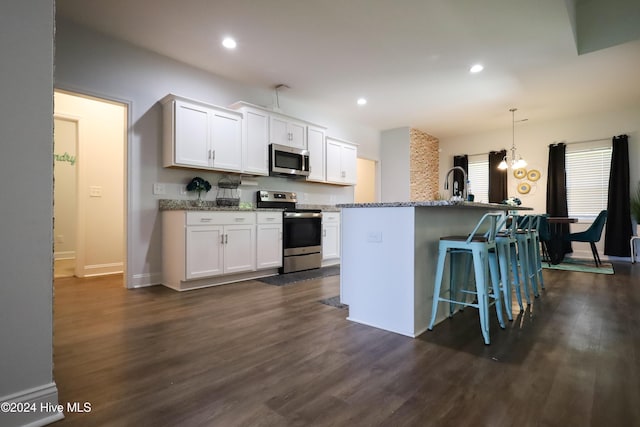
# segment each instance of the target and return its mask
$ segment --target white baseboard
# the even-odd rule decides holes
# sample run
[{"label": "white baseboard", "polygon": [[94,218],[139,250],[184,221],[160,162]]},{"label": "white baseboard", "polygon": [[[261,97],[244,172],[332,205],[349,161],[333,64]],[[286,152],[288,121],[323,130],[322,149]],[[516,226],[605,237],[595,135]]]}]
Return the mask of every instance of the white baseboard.
[{"label": "white baseboard", "polygon": [[81,268],[80,266],[79,277],[91,277],[105,275],[116,274],[123,273],[124,269],[124,262],[119,262],[117,263],[111,263],[92,265],[87,265]]},{"label": "white baseboard", "polygon": [[6,396],[0,397],[0,402],[18,403],[25,404],[34,411],[5,412],[5,411],[0,412],[0,425],[4,427],[38,427],[50,424],[64,418],[64,413],[58,410],[58,391],[55,383],[53,382],[41,386],[23,390]]},{"label": "white baseboard", "polygon": [[54,253],[54,259],[56,260],[71,259],[75,259],[76,255],[75,251],[59,251]]}]

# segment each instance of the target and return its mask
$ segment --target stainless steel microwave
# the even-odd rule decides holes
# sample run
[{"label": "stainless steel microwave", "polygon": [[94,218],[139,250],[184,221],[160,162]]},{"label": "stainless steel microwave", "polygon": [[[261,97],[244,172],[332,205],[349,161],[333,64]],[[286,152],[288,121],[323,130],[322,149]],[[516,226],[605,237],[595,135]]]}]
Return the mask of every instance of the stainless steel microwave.
[{"label": "stainless steel microwave", "polygon": [[309,152],[308,150],[276,144],[270,144],[269,149],[269,174],[273,176],[300,177],[305,177],[309,175]]}]

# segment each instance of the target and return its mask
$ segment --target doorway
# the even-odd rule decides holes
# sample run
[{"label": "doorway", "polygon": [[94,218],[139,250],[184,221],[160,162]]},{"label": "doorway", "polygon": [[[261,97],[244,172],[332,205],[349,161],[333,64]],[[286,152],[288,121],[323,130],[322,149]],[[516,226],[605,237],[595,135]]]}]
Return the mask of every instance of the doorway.
[{"label": "doorway", "polygon": [[54,98],[54,277],[85,277],[125,273],[126,255],[125,243],[126,199],[126,161],[128,104],[67,92],[55,90]]},{"label": "doorway", "polygon": [[375,202],[377,201],[376,192],[376,175],[377,161],[361,158],[357,158],[357,181],[354,192],[354,203],[364,203]]}]

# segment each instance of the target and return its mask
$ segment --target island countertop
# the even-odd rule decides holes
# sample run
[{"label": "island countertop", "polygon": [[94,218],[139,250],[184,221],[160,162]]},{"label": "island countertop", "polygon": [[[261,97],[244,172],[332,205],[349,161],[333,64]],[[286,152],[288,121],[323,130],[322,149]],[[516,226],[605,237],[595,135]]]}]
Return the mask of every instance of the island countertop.
[{"label": "island countertop", "polygon": [[[342,303],[349,305],[348,320],[415,338],[426,331],[431,314],[440,237],[455,235],[467,235],[485,213],[516,210],[526,212],[532,208],[491,203],[437,201],[341,204],[341,243],[340,298]],[[447,317],[448,304],[443,302],[436,321],[440,321]],[[448,290],[448,269],[445,269],[444,290]]]},{"label": "island countertop", "polygon": [[509,210],[533,210],[529,207],[519,206],[513,206],[505,204],[495,203],[488,203],[442,200],[429,200],[425,201],[386,202],[358,203],[339,204],[335,207],[342,208],[370,208],[393,207],[453,207],[476,208],[488,209]]}]

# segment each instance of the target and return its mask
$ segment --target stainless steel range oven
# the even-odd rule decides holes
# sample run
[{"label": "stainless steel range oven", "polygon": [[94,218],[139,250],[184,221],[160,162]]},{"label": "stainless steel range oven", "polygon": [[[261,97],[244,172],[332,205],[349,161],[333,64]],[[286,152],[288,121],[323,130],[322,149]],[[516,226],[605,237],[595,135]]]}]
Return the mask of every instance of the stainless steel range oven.
[{"label": "stainless steel range oven", "polygon": [[276,208],[283,209],[283,266],[279,271],[283,273],[320,268],[322,260],[322,210],[296,209],[297,198],[295,193],[291,192],[257,191],[256,208]]}]

